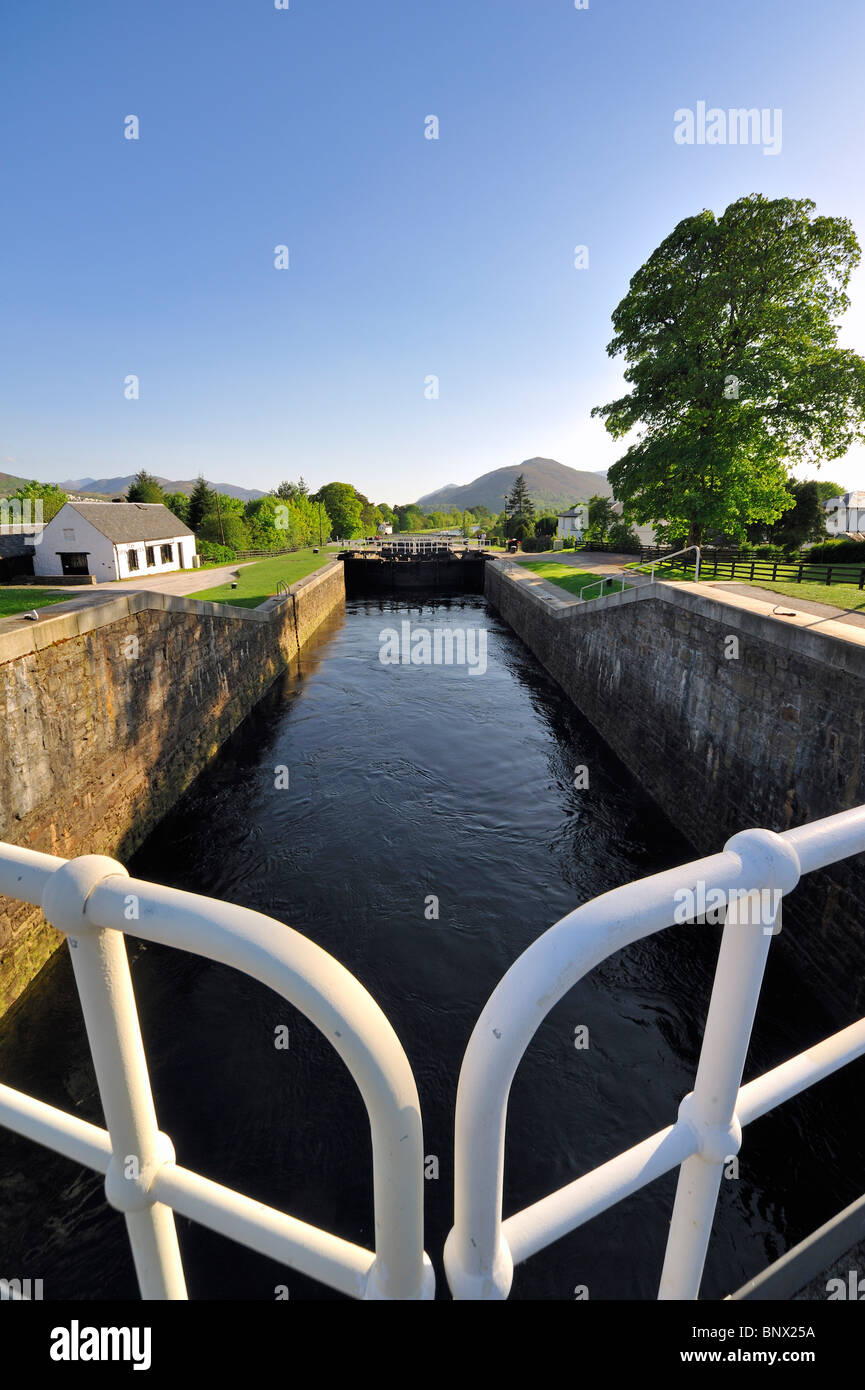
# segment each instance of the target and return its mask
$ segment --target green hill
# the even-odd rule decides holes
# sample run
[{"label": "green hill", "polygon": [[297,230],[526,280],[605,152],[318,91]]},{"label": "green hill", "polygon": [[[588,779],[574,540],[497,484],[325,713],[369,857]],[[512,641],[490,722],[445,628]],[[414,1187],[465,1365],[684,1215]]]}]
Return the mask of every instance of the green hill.
[{"label": "green hill", "polygon": [[0,496],[8,496],[27,484],[32,479],[27,479],[3,472],[0,472]]},{"label": "green hill", "polygon": [[602,473],[577,470],[553,460],[538,457],[488,472],[467,485],[450,485],[419,498],[417,504],[426,512],[483,505],[495,513],[502,512],[505,497],[510,491],[517,476],[524,474],[531,497],[539,511],[557,511],[571,506],[574,502],[587,500],[594,495],[612,496],[612,489]]}]

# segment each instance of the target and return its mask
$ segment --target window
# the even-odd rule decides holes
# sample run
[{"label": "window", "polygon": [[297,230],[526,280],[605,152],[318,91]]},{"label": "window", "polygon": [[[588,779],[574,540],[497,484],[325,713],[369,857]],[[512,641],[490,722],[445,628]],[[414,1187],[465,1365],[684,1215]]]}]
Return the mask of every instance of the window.
[{"label": "window", "polygon": [[139,555],[137,549],[131,549],[127,553],[128,567],[130,571],[139,571]]},{"label": "window", "polygon": [[173,546],[170,544],[163,544],[161,547],[161,558],[163,564],[172,564],[174,559],[173,550]]},{"label": "window", "polygon": [[63,528],[63,540],[69,542],[74,542],[75,539],[74,528]]},{"label": "window", "polygon": [[155,548],[151,546],[145,547],[146,553],[146,561],[147,567],[152,567],[156,565],[155,554]]},{"label": "window", "polygon": [[89,574],[87,553],[66,553],[58,552],[63,575],[85,575]]}]

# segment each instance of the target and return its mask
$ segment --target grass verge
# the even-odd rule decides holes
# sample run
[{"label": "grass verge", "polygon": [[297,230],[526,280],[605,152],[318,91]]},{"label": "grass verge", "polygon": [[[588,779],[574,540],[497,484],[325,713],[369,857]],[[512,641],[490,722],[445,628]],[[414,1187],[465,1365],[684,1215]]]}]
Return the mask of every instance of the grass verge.
[{"label": "grass verge", "polygon": [[316,555],[310,548],[284,556],[272,558],[244,566],[237,571],[237,589],[232,589],[230,582],[208,589],[203,589],[190,595],[196,599],[218,602],[249,608],[257,607],[276,593],[278,582],[283,581],[290,585],[332,561],[333,556],[323,550]]},{"label": "grass verge", "polygon": [[[599,597],[601,593],[601,581],[612,578],[612,585],[606,588],[604,592],[619,592],[622,586],[618,576],[605,576],[594,573],[577,570],[573,566],[550,561],[523,562],[522,568],[528,569],[572,594],[579,596],[581,589],[591,584],[597,587],[591,592],[590,597]],[[626,584],[625,588],[633,587]]]},{"label": "grass verge", "polygon": [[40,593],[38,587],[18,588],[5,588],[0,585],[0,617],[13,615],[67,601],[77,591],[72,589],[65,594],[52,594]]}]

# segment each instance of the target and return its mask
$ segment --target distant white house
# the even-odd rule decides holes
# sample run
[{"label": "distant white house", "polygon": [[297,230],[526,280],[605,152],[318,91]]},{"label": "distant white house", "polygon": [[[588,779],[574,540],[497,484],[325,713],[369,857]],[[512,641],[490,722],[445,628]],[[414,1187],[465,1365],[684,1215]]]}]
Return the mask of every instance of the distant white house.
[{"label": "distant white house", "polygon": [[576,542],[582,542],[586,530],[588,526],[588,509],[587,505],[576,503],[573,507],[566,511],[558,513],[556,539],[561,540],[572,539]]},{"label": "distant white house", "polygon": [[37,576],[51,577],[92,575],[100,582],[192,568],[196,554],[195,535],[163,504],[116,502],[67,502],[45,527],[34,557],[34,571]]},{"label": "distant white house", "polygon": [[856,535],[865,534],[865,491],[848,492],[841,496],[828,499],[824,504],[825,522],[828,533],[833,536]]},{"label": "distant white house", "polygon": [[377,527],[377,532],[379,536],[392,535],[393,533],[393,525],[382,520]]}]

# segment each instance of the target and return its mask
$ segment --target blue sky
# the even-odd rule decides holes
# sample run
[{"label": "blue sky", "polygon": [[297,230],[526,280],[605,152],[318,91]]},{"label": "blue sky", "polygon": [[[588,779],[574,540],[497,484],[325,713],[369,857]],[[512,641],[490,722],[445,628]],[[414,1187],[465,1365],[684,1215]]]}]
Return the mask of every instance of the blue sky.
[{"label": "blue sky", "polygon": [[[865,8],[859,0],[590,0],[586,11],[567,0],[294,0],[278,11],[271,0],[149,0],[148,4],[6,0],[0,20],[3,199],[0,367],[0,470],[54,480],[148,470],[178,479],[197,475],[267,489],[284,477],[351,481],[375,501],[399,502],[537,454],[592,471],[608,467],[622,450],[588,412],[621,392],[621,367],[606,357],[611,315],[636,268],[682,217],[751,192],[812,197],[821,213],[847,215],[865,243],[863,69]],[[766,156],[760,146],[680,146],[673,140],[675,110],[708,106],[782,109],[782,152]],[[841,340],[865,354],[865,273],[858,271]],[[820,470],[848,487],[865,486],[865,450]],[[274,269],[274,247],[289,246],[289,270]],[[589,247],[589,269],[573,268],[576,245]],[[139,140],[124,139],[124,117],[140,120]],[[128,375],[139,376],[139,400],[123,396]],[[424,138],[428,115],[439,117],[439,140]],[[439,399],[427,399],[425,381],[438,376]]]}]

